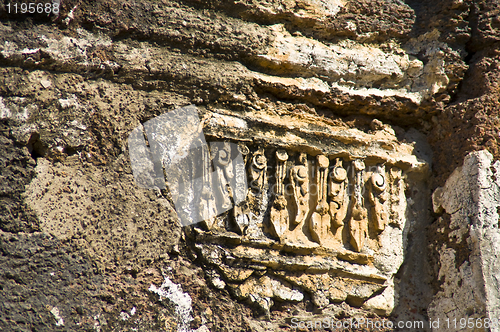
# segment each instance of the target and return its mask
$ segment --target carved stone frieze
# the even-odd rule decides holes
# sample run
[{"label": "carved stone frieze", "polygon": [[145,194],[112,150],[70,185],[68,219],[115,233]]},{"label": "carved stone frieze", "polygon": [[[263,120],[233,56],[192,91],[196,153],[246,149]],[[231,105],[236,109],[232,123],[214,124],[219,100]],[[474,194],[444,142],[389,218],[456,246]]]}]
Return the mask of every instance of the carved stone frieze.
[{"label": "carved stone frieze", "polygon": [[[412,154],[412,147],[398,142],[396,137],[385,131],[368,134],[352,129],[340,129],[330,124],[312,124],[303,118],[294,123],[294,129],[280,126],[278,120],[264,117],[258,127],[251,127],[244,116],[230,116],[222,112],[213,116],[207,111],[204,132],[208,142],[207,147],[201,149],[201,161],[191,159],[185,167],[202,179],[198,187],[182,191],[196,197],[201,197],[198,214],[205,218],[202,223],[186,227],[186,237],[211,272],[207,272],[208,279],[214,278],[214,286],[231,288],[236,296],[247,299],[265,312],[271,310],[274,298],[281,301],[303,301],[307,292],[317,308],[344,301],[356,307],[367,305],[371,309],[386,315],[393,304],[386,302],[394,293],[394,276],[403,260],[406,217],[412,213],[405,196],[405,188],[411,184],[413,174],[424,174],[428,166]],[[322,137],[316,141],[310,137]],[[239,162],[234,161],[238,154]]]}]

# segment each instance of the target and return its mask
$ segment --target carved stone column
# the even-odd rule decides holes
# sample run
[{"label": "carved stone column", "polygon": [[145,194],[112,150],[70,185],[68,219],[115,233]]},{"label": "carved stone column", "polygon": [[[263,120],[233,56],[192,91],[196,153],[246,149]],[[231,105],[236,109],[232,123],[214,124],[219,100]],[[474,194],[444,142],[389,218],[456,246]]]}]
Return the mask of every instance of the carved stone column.
[{"label": "carved stone column", "polygon": [[233,193],[233,198],[235,205],[233,209],[233,213],[237,229],[240,234],[244,234],[246,230],[250,223],[250,212],[247,199],[246,201],[248,191],[247,186],[246,175],[246,171],[245,166],[248,153],[249,155],[249,150],[247,146],[243,144],[238,144],[238,152],[243,156],[244,162],[242,163],[236,163],[235,168],[235,175],[234,179],[236,184]]}]

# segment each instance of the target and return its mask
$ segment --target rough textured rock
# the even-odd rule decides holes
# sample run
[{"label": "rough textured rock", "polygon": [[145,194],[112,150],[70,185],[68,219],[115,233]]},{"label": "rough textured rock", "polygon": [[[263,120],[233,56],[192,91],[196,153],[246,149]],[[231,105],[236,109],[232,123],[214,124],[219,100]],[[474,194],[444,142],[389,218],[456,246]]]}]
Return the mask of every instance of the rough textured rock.
[{"label": "rough textured rock", "polygon": [[[7,1],[0,4],[0,314],[1,330],[71,330],[262,331],[294,329],[293,322],[329,318],[338,321],[370,318],[377,322],[422,321],[429,330],[429,320],[447,318],[497,318],[496,249],[498,131],[500,22],[498,1],[396,1],[302,0],[258,1],[172,0],[104,1],[69,0],[60,2],[60,13],[34,14],[7,13]],[[195,226],[182,227],[176,190],[141,188],[135,180],[127,138],[134,129],[163,114],[188,105],[197,105],[207,141],[244,143],[247,180],[254,185],[244,201],[218,217]],[[213,170],[232,180],[222,157]],[[313,185],[336,190],[312,194],[305,190]],[[300,232],[289,227],[299,220]],[[256,196],[257,191],[267,191],[269,196]],[[342,177],[342,168],[354,172]],[[178,314],[181,307],[191,316]],[[221,142],[217,154],[226,149]],[[325,170],[336,167],[337,174]],[[235,175],[245,170],[234,168]]]},{"label": "rough textured rock", "polygon": [[442,185],[454,169],[462,164],[463,159],[469,151],[487,149],[496,157],[498,157],[498,129],[497,116],[499,95],[498,84],[499,67],[498,52],[498,31],[495,26],[497,19],[494,13],[498,11],[498,2],[476,1],[471,9],[470,16],[471,38],[467,44],[467,48],[470,66],[453,101],[438,115],[432,120],[434,124],[429,140],[435,152],[436,185]]},{"label": "rough textured rock", "polygon": [[[498,229],[498,214],[499,186],[497,179],[500,163],[492,162],[493,156],[485,150],[468,154],[462,167],[456,169],[448,179],[445,185],[436,189],[433,194],[433,203],[434,211],[443,215],[438,219],[435,231],[448,238],[448,243],[436,242],[432,244],[435,254],[439,256],[437,263],[439,267],[438,278],[441,287],[429,307],[429,314],[432,319],[453,322],[465,318],[481,319],[488,318],[492,323],[492,331],[498,331],[498,318],[499,305],[498,282],[499,268],[497,260],[500,233]],[[449,330],[448,325],[438,330]],[[450,325],[450,329],[458,327]],[[473,325],[469,330],[475,330]]]},{"label": "rough textured rock", "polygon": [[16,140],[10,136],[8,127],[2,122],[2,134],[1,138],[2,149],[0,174],[2,181],[0,185],[1,190],[0,199],[0,227],[3,231],[20,232],[18,231],[31,232],[39,228],[36,216],[32,214],[21,196],[26,186],[30,181],[34,174],[34,167],[36,164],[29,152],[28,148],[16,144]]}]

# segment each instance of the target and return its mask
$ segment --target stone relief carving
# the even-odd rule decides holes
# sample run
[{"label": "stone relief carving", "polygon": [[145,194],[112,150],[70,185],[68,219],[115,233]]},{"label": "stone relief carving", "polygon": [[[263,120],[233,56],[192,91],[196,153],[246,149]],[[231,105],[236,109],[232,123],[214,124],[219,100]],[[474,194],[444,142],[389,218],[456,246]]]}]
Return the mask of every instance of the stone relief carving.
[{"label": "stone relief carving", "polygon": [[405,185],[403,180],[402,169],[395,167],[390,167],[389,173],[390,177],[390,180],[392,184],[389,188],[391,205],[390,206],[390,212],[389,221],[393,221],[396,225],[401,226],[399,221],[401,220],[401,212],[400,206],[404,198],[404,189]]},{"label": "stone relief carving", "polygon": [[[230,289],[234,295],[246,299],[265,313],[272,309],[274,299],[281,301],[303,301],[310,297],[317,308],[344,301],[353,306],[371,308],[378,313],[390,310],[391,304],[386,301],[395,291],[393,278],[402,261],[403,249],[390,247],[394,244],[402,246],[408,206],[405,195],[408,171],[424,169],[406,146],[398,150],[398,141],[387,145],[386,138],[380,138],[355,131],[345,134],[346,129],[336,132],[335,126],[323,131],[321,135],[334,131],[337,135],[324,144],[320,141],[311,146],[308,138],[300,141],[300,132],[293,132],[300,144],[291,145],[289,139],[245,138],[245,121],[219,115],[207,122],[212,131],[204,130],[209,144],[201,152],[202,159],[191,161],[193,177],[201,177],[200,187],[193,187],[193,198],[201,197],[198,212],[200,218],[217,215],[185,228],[186,237],[195,255],[204,262],[209,280],[214,279],[214,287]],[[225,122],[238,125],[218,130]],[[267,131],[256,131],[254,136],[267,135]],[[234,161],[235,155],[241,155],[241,162]],[[184,190],[185,199],[189,199],[189,191]],[[186,201],[182,206],[195,206]]]},{"label": "stone relief carving", "polygon": [[[227,280],[228,286],[235,289],[236,294],[249,294],[257,292],[254,303],[265,311],[270,309],[273,301],[264,295],[277,288],[289,292],[298,292],[294,285],[315,293],[312,300],[319,309],[331,302],[352,300],[358,306],[374,294],[382,292],[387,286],[389,279],[372,266],[378,235],[383,233],[393,218],[401,218],[399,205],[404,196],[403,186],[404,178],[402,170],[394,165],[367,164],[361,159],[347,160],[343,157],[320,154],[310,157],[305,153],[276,148],[268,153],[273,157],[268,159],[265,146],[239,145],[238,150],[244,158],[243,168],[234,167],[230,161],[231,149],[227,143],[217,142],[209,144],[215,172],[210,172],[209,164],[205,163],[203,178],[204,183],[219,184],[201,195],[205,197],[220,196],[219,200],[225,204],[244,196],[244,201],[234,205],[232,214],[236,225],[231,228],[228,222],[215,225],[213,219],[205,222],[209,231],[203,237],[202,244],[196,245],[203,257],[217,269],[223,278],[216,281]],[[296,257],[292,262],[278,253],[283,249],[310,257],[305,262]],[[320,268],[330,272],[323,275],[296,272],[299,266],[314,270]],[[270,269],[279,269],[261,279],[252,279],[252,271],[263,271]],[[216,247],[213,243],[233,243],[238,245],[232,249]],[[303,299],[298,295],[292,297],[274,294],[279,300]],[[248,177],[248,191],[243,190],[242,182],[238,182],[240,177]],[[207,199],[203,208],[213,208],[213,200]],[[269,285],[257,286],[258,280],[269,281]],[[337,258],[338,262],[324,256],[326,252]],[[194,227],[195,232],[201,237],[204,230]],[[274,255],[264,247],[277,249]],[[319,257],[314,256],[315,251],[322,252]],[[203,155],[208,159],[209,153],[207,149]],[[221,177],[218,182],[210,177]],[[274,174],[274,182],[268,180]],[[215,250],[219,258],[214,260]],[[349,276],[340,278],[336,274]]]},{"label": "stone relief carving", "polygon": [[267,208],[268,197],[267,196],[268,187],[267,160],[263,147],[259,146],[257,150],[253,153],[248,166],[249,186],[247,200],[249,209],[250,221],[249,226],[247,230],[247,234],[253,236],[258,236],[262,234],[262,223],[264,214]]},{"label": "stone relief carving", "polygon": [[212,229],[215,223],[216,209],[214,196],[212,190],[212,168],[211,164],[210,153],[206,145],[202,147],[202,167],[202,187],[199,214],[200,212],[200,218],[208,230]]},{"label": "stone relief carving", "polygon": [[[186,241],[194,254],[204,265],[207,276],[218,289],[229,288],[231,293],[252,303],[265,313],[272,309],[274,299],[281,301],[301,301],[311,299],[313,305],[320,309],[333,303],[343,302],[384,314],[389,313],[396,297],[395,276],[403,261],[407,219],[417,214],[405,196],[405,188],[425,177],[428,164],[417,159],[411,146],[401,143],[387,130],[367,134],[356,129],[346,129],[323,123],[315,117],[313,123],[304,118],[297,119],[300,126],[284,130],[278,118],[263,118],[259,120],[266,125],[254,128],[242,117],[206,112],[201,123],[196,113],[190,108],[178,113],[168,114],[144,126],[154,159],[149,159],[144,135],[138,130],[132,137],[133,143],[139,147],[134,157],[138,164],[133,176],[147,187],[157,183],[163,188],[159,171],[163,172],[180,221],[185,225]],[[167,119],[184,126],[169,125]]]},{"label": "stone relief carving", "polygon": [[228,189],[233,188],[230,185],[234,177],[233,166],[231,160],[231,150],[230,145],[226,142],[217,142],[211,144],[212,159],[215,169],[216,176],[214,180],[215,182],[214,188],[216,188],[217,195],[220,199],[220,203],[223,210],[232,207],[230,191]]},{"label": "stone relief carving", "polygon": [[291,171],[292,197],[295,205],[296,213],[295,217],[293,220],[293,225],[298,225],[304,223],[308,215],[309,211],[309,175],[307,155],[304,153],[300,153],[298,160],[298,165],[294,166]]},{"label": "stone relief carving", "polygon": [[[313,293],[313,303],[319,308],[326,306],[329,302],[350,301],[357,307],[376,294],[383,292],[388,287],[393,287],[389,277],[373,266],[374,254],[381,243],[379,239],[391,222],[399,227],[404,221],[392,220],[402,217],[400,204],[404,198],[404,175],[402,170],[394,165],[367,163],[361,159],[347,159],[343,157],[320,154],[309,157],[306,153],[277,148],[269,151],[262,145],[238,145],[238,150],[244,158],[243,167],[238,168],[230,163],[231,148],[224,142],[212,142],[209,150],[204,151],[203,183],[218,184],[202,192],[203,209],[214,209],[214,196],[224,205],[245,197],[232,210],[233,227],[228,221],[218,224],[211,219],[204,221],[208,232],[195,226],[191,235],[198,239],[197,249],[207,262],[217,270],[220,276],[211,272],[210,277],[216,278],[219,287],[232,287],[236,293],[248,298],[262,310],[267,311],[273,306],[272,298],[291,301],[302,300],[300,288]],[[281,255],[282,249],[298,255],[291,259]],[[240,177],[248,177],[248,190],[244,190]],[[313,271],[324,270],[325,274],[298,272],[305,269]],[[230,248],[219,247],[222,243],[233,244]],[[215,171],[210,172],[210,155]],[[213,177],[221,177],[217,182]]]},{"label": "stone relief carving", "polygon": [[344,227],[344,222],[348,209],[347,178],[347,170],[343,167],[341,158],[335,158],[335,164],[330,174],[329,185],[329,191],[328,195],[330,200],[329,207],[329,211],[331,218],[332,227],[331,229],[336,239],[340,242],[342,241],[342,234]]},{"label": "stone relief carving", "polygon": [[233,194],[233,198],[235,205],[233,209],[233,213],[237,229],[239,234],[244,234],[250,224],[251,217],[248,202],[246,201],[247,193],[247,189],[246,174],[245,165],[247,161],[247,157],[249,153],[249,150],[247,146],[243,144],[239,144],[238,149],[239,153],[243,156],[244,163],[237,163],[234,165],[235,171],[235,186]]},{"label": "stone relief carving", "polygon": [[318,155],[316,159],[316,166],[315,164],[316,173],[315,177],[316,181],[317,201],[316,207],[311,217],[310,228],[312,238],[319,244],[325,245],[331,237],[330,233],[331,225],[331,218],[329,212],[329,206],[327,202],[327,190],[328,184],[327,179],[329,163],[329,159],[323,155]]},{"label": "stone relief carving", "polygon": [[368,234],[368,229],[367,210],[364,205],[364,183],[365,163],[361,160],[358,159],[353,162],[355,173],[354,186],[352,198],[352,205],[351,218],[349,222],[350,242],[356,252],[360,252],[362,249],[366,238]]},{"label": "stone relief carving", "polygon": [[267,159],[265,156],[263,147],[259,147],[257,151],[253,155],[249,169],[250,181],[250,190],[257,195],[262,195],[265,186],[267,181],[266,174],[265,174],[267,166]]},{"label": "stone relief carving", "polygon": [[371,216],[373,225],[375,230],[379,232],[383,231],[388,223],[388,218],[389,218],[387,205],[389,194],[387,190],[387,183],[385,171],[385,166],[377,166],[370,178],[369,184],[369,196],[371,204],[371,209],[372,211]]},{"label": "stone relief carving", "polygon": [[286,176],[286,162],[288,159],[288,153],[284,150],[276,150],[276,180],[274,201],[271,210],[270,224],[272,233],[279,238],[282,239],[285,232],[288,228],[289,224],[289,217],[287,207],[287,201],[285,197],[285,183],[284,183]]}]

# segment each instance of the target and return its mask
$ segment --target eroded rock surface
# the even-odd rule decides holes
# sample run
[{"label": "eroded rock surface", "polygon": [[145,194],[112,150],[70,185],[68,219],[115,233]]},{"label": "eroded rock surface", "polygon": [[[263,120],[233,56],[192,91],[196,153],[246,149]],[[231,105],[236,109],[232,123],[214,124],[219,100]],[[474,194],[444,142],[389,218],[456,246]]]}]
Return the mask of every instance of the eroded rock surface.
[{"label": "eroded rock surface", "polygon": [[[500,166],[500,162],[494,162],[491,154],[485,150],[469,154],[464,161],[464,165],[454,171],[444,186],[436,189],[433,194],[433,201],[434,211],[441,214],[436,225],[438,232],[449,239],[448,244],[440,243],[433,243],[433,248],[439,256],[438,260],[439,268],[438,281],[442,284],[441,289],[430,305],[430,314],[433,319],[449,320],[460,319],[464,317],[476,319],[489,319],[492,331],[498,331],[497,319],[499,310],[498,277],[500,267],[497,262],[498,245],[500,236],[498,229],[498,215],[499,185],[497,181],[497,176]],[[444,331],[448,329],[442,328],[435,330]]]}]

